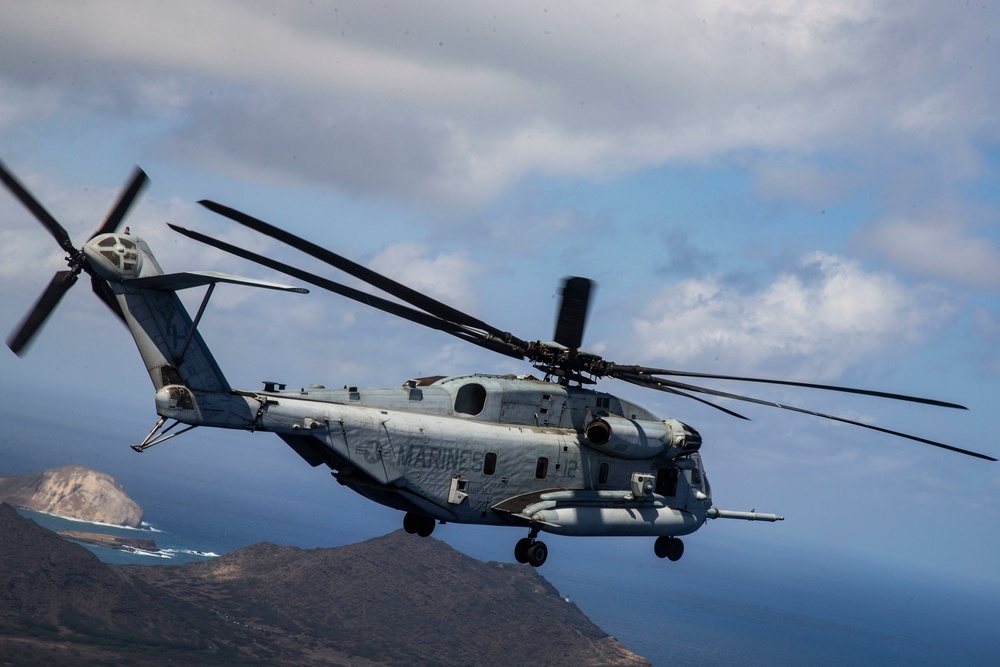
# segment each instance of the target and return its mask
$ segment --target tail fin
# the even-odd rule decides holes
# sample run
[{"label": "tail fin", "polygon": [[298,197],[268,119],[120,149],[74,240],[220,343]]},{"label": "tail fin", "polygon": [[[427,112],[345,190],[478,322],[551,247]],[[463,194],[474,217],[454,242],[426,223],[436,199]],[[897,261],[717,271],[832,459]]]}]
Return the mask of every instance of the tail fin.
[{"label": "tail fin", "polygon": [[121,283],[121,293],[117,296],[125,314],[126,323],[132,334],[151,380],[156,390],[168,385],[184,385],[191,389],[212,392],[227,392],[231,389],[225,377],[197,329],[195,323],[181,302],[174,288],[169,285],[155,288],[141,285],[141,279]]},{"label": "tail fin", "polygon": [[[232,389],[197,329],[198,323],[217,283],[223,282],[305,293],[305,289],[212,272],[189,272],[164,274],[148,246],[142,239],[126,234],[103,234],[84,246],[83,251],[91,265],[107,281],[114,292],[155,389],[159,390],[168,385],[181,385],[198,392],[227,393]],[[176,291],[198,286],[208,287],[197,315],[192,319],[177,295]]]}]

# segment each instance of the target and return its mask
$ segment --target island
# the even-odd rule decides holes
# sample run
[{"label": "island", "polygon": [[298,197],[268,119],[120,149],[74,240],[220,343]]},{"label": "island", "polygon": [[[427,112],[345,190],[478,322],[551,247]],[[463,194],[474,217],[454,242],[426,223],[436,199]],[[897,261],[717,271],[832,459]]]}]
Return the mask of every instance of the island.
[{"label": "island", "polygon": [[110,474],[77,465],[68,465],[37,473],[0,477],[0,501],[31,510],[83,521],[135,528],[142,527],[143,508],[127,494],[122,486]]}]

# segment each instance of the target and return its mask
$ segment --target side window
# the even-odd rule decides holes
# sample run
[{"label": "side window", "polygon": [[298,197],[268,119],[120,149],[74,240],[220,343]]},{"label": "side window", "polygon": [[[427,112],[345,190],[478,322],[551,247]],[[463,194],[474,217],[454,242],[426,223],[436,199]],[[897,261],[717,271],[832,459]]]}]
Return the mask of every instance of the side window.
[{"label": "side window", "polygon": [[497,454],[493,452],[488,452],[485,456],[484,463],[483,474],[488,475],[492,475],[496,472]]},{"label": "side window", "polygon": [[690,478],[692,486],[700,486],[702,483],[702,477],[700,469],[696,468],[692,468],[690,472]]},{"label": "side window", "polygon": [[475,383],[471,383],[462,386],[456,394],[455,405],[455,411],[461,413],[469,415],[477,415],[481,413],[485,406],[487,391],[482,385]]},{"label": "side window", "polygon": [[547,471],[549,459],[546,457],[539,457],[537,461],[535,475],[536,479],[545,479],[547,476]]},{"label": "side window", "polygon": [[609,475],[609,465],[606,461],[600,464],[598,478],[598,484],[602,485],[607,483]]},{"label": "side window", "polygon": [[676,496],[678,479],[680,470],[677,468],[660,468],[657,475],[655,491],[658,495],[667,496]]}]

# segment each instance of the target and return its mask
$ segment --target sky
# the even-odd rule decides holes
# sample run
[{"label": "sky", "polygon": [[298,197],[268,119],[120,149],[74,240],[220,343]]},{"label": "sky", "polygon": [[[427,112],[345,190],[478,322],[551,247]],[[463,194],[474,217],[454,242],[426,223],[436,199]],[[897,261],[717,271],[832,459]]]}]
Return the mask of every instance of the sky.
[{"label": "sky", "polygon": [[[415,3],[46,2],[10,4],[0,25],[0,157],[82,246],[138,163],[152,181],[125,223],[148,242],[166,271],[213,270],[288,282],[284,277],[179,236],[165,222],[180,224],[348,283],[334,271],[198,207],[205,198],[233,206],[354,259],[526,339],[551,340],[561,278],[580,274],[598,281],[583,347],[616,362],[850,385],[944,399],[970,408],[957,411],[775,387],[713,386],[814,409],[1000,456],[995,402],[1000,381],[1000,101],[1000,8],[979,2],[741,2]],[[733,542],[812,550],[1000,587],[1000,466],[861,429],[744,403],[734,407],[753,421],[739,421],[698,403],[607,380],[598,386],[697,428],[716,506],[783,514],[783,524],[712,523],[713,537],[730,532]],[[532,372],[531,367],[316,290],[306,296],[225,286],[217,290],[200,328],[232,385],[253,390],[264,379],[299,385],[397,386],[409,378],[439,374]],[[108,468],[136,466],[125,444],[140,441],[155,420],[152,389],[128,334],[82,283],[71,291],[23,359],[0,353],[0,418],[39,439],[72,439],[75,428],[106,433]],[[11,331],[62,264],[60,249],[19,202],[0,192],[0,322]],[[216,435],[202,428],[160,447],[187,447],[185,456],[147,454],[142,463],[182,477],[203,446],[238,453],[241,434]],[[254,448],[254,465],[267,470],[276,454]],[[282,464],[273,468],[304,477],[323,473]],[[184,297],[196,309],[200,292]]]}]

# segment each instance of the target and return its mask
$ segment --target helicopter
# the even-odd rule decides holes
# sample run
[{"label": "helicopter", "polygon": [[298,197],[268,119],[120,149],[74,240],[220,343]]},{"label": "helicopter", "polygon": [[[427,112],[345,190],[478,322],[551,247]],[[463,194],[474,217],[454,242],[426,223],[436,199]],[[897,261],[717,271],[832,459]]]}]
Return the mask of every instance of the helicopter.
[{"label": "helicopter", "polygon": [[[308,289],[210,271],[165,273],[144,240],[118,228],[149,179],[138,166],[104,220],[81,248],[75,247],[66,231],[0,161],[0,179],[67,252],[68,270],[59,270],[6,343],[20,357],[64,295],[84,272],[90,277],[93,291],[130,330],[152,384],[158,419],[144,440],[130,447],[139,453],[200,426],[274,433],[312,467],[327,466],[336,481],[368,499],[403,512],[402,524],[407,533],[428,537],[439,523],[515,526],[528,532],[514,546],[514,559],[538,568],[546,561],[549,550],[538,534],[651,537],[655,556],[676,562],[684,553],[682,537],[694,533],[710,519],[776,522],[784,519],[777,514],[716,508],[701,455],[702,438],[696,429],[674,418],[662,419],[635,403],[595,388],[597,380],[612,379],[698,401],[740,420],[747,417],[706,397],[747,402],[832,420],[993,462],[992,456],[871,424],[762,399],[691,384],[692,380],[732,381],[834,391],[950,409],[966,409],[954,403],[894,393],[824,384],[667,369],[612,362],[581,348],[594,282],[581,276],[564,279],[552,342],[522,339],[322,247],[233,208],[206,199],[198,202],[210,211],[316,258],[396,299],[380,297],[168,222],[169,228],[189,238],[376,309],[531,365],[542,374],[437,376],[408,379],[400,386],[385,388],[307,386],[296,390],[269,379],[257,390],[232,389],[197,328],[218,283],[302,293]],[[193,319],[177,296],[178,290],[207,288]]]}]

